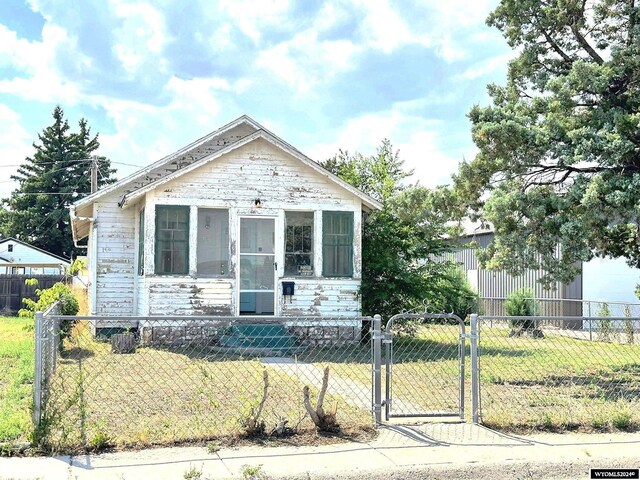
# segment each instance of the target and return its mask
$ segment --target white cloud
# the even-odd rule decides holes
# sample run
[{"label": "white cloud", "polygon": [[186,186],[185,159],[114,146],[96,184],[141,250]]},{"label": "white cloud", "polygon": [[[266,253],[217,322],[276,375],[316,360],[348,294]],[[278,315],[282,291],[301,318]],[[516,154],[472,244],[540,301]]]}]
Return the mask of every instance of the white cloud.
[{"label": "white cloud", "polygon": [[90,59],[78,52],[75,41],[69,38],[66,31],[55,25],[45,24],[42,31],[43,42],[31,42],[16,38],[15,33],[7,30],[4,26],[0,25],[0,39],[6,42],[0,42],[2,58],[9,60],[9,64],[20,71],[23,76],[19,76],[12,79],[4,79],[0,81],[0,93],[13,94],[25,99],[46,102],[56,101],[75,106],[79,98],[79,90],[75,84],[62,78],[55,67],[55,58],[58,51],[73,52],[78,64],[89,67],[91,63]]},{"label": "white cloud", "polygon": [[451,173],[455,172],[461,158],[453,158],[442,150],[439,132],[442,127],[440,122],[408,114],[403,111],[403,105],[397,104],[390,110],[373,114],[368,114],[349,120],[340,131],[336,140],[329,143],[321,143],[310,146],[307,150],[312,159],[323,160],[332,157],[339,149],[347,150],[351,153],[373,154],[384,138],[391,140],[394,149],[400,150],[400,158],[405,160],[405,169],[415,171],[412,180],[429,187],[449,183]]},{"label": "white cloud", "polygon": [[357,3],[365,8],[365,15],[360,27],[361,32],[365,37],[369,46],[376,50],[380,50],[385,53],[390,53],[401,46],[413,43],[424,43],[428,39],[422,34],[418,34],[412,33],[406,24],[397,13],[398,6],[391,7],[387,1],[380,1],[360,0]]},{"label": "white cloud", "polygon": [[280,25],[285,21],[290,5],[289,0],[263,0],[259,1],[249,0],[221,0],[216,7],[225,12],[242,33],[253,40],[257,44],[261,39],[262,35],[262,31],[272,26]]},{"label": "white cloud", "polygon": [[126,3],[121,0],[117,0],[115,4],[114,13],[122,19],[122,26],[116,30],[114,37],[119,39],[118,43],[114,44],[113,48],[118,58],[126,70],[133,73],[142,68],[147,68],[153,65],[153,70],[163,69],[165,62],[160,55],[168,40],[165,34],[166,28],[164,15],[146,3],[136,4]]},{"label": "white cloud", "polygon": [[317,31],[307,30],[296,35],[290,40],[277,45],[260,53],[256,62],[258,66],[270,72],[301,93],[306,93],[313,87],[353,68],[352,59],[361,49],[348,40],[331,40],[319,41]]},{"label": "white cloud", "polygon": [[514,57],[515,53],[511,52],[510,53],[496,56],[473,65],[460,74],[458,77],[467,80],[473,80],[491,74],[498,70],[505,70],[508,62]]},{"label": "white cloud", "polygon": [[0,125],[4,126],[0,130],[0,198],[5,198],[19,185],[9,179],[10,175],[16,174],[17,168],[12,165],[22,164],[25,158],[32,152],[31,141],[31,136],[20,124],[21,119],[20,115],[5,105],[0,103]]}]

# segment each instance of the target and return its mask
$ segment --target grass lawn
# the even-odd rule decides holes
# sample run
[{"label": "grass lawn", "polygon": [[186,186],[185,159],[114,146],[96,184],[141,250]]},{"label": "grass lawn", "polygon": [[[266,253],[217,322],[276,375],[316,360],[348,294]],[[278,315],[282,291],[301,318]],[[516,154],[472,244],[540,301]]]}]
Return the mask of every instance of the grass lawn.
[{"label": "grass lawn", "polygon": [[25,442],[32,427],[31,418],[31,410],[33,390],[34,360],[33,320],[11,317],[0,317],[0,442]]},{"label": "grass lawn", "polygon": [[[48,402],[48,447],[55,451],[111,446],[122,447],[137,447],[186,441],[201,441],[213,439],[238,439],[247,431],[247,421],[257,409],[263,394],[263,371],[268,372],[268,394],[259,420],[265,422],[265,432],[270,433],[281,420],[299,432],[314,432],[314,428],[305,411],[302,400],[303,382],[294,376],[267,366],[257,359],[226,356],[202,348],[170,349],[139,347],[133,354],[113,354],[108,343],[95,341],[86,329],[79,328],[66,346],[51,382],[51,395]],[[328,409],[336,405],[343,434],[356,436],[371,431],[371,413],[367,410],[355,407],[340,396],[328,394],[324,401]],[[318,390],[311,387],[313,404]]]},{"label": "grass lawn", "polygon": [[[637,430],[640,426],[640,346],[581,340],[548,330],[544,338],[519,337],[510,338],[508,328],[482,328],[480,344],[480,355],[482,418],[484,424],[504,431],[521,432],[536,430],[562,431],[567,430],[600,431]],[[399,335],[394,341],[391,389],[392,393],[392,413],[405,414],[442,411],[457,412],[459,399],[458,327],[444,325],[421,326],[415,336]],[[335,371],[349,371],[349,378],[368,383],[371,376],[367,345],[332,350],[319,356],[310,354],[306,360],[330,364]],[[471,419],[469,344],[467,340],[465,368],[465,415]],[[386,375],[383,357],[383,383]]]},{"label": "grass lawn", "polygon": [[[302,388],[307,382],[289,370],[263,364],[259,359],[239,357],[192,345],[187,350],[140,347],[132,354],[113,354],[108,343],[94,340],[86,328],[80,327],[66,344],[51,383],[47,422],[50,447],[56,451],[108,446],[131,447],[199,440],[240,438],[246,430],[247,421],[259,405],[263,390],[263,371],[268,373],[268,393],[260,419],[264,420],[267,433],[283,420],[300,432],[313,432],[313,426],[306,416],[302,402]],[[480,352],[482,419],[484,424],[506,431],[563,430],[606,431],[640,429],[640,346],[581,340],[548,329],[544,338],[510,338],[508,329],[495,327],[481,331]],[[458,328],[446,325],[425,325],[414,336],[400,335],[394,340],[392,389],[393,413],[457,412],[459,391]],[[330,368],[330,388],[325,401],[325,410],[336,409],[338,421],[348,436],[370,431],[371,414],[366,405],[371,379],[370,346],[358,344],[340,347],[312,348],[296,356],[297,363]],[[467,340],[465,368],[465,414],[470,419],[470,377],[469,344]],[[349,400],[349,390],[362,387],[360,401],[359,405]],[[29,387],[24,417],[28,425],[30,391]],[[318,389],[312,385],[311,399],[314,404]]]}]

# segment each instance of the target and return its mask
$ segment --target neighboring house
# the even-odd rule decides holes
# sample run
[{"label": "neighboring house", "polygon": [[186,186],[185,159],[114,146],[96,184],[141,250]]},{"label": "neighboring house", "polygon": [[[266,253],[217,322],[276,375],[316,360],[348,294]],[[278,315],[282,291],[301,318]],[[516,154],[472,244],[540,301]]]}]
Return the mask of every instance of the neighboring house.
[{"label": "neighboring house", "polygon": [[0,274],[9,275],[63,275],[66,269],[70,264],[68,259],[55,255],[16,239],[10,237],[8,238],[0,239]]},{"label": "neighboring house", "polygon": [[[540,270],[527,270],[523,275],[513,276],[504,271],[487,270],[480,267],[473,248],[461,248],[453,254],[454,259],[461,264],[472,287],[478,291],[481,297],[491,299],[503,299],[518,288],[527,287],[532,289],[536,298],[544,299],[541,304],[550,311],[542,313],[566,315],[595,315],[596,312],[589,312],[585,301],[600,302],[623,302],[636,305],[638,301],[634,293],[636,285],[640,280],[640,270],[631,268],[622,259],[594,259],[581,265],[581,273],[569,284],[555,282],[550,289],[545,289],[538,281],[544,272]],[[462,240],[463,244],[474,242],[481,248],[486,248],[495,236],[491,229],[470,229]],[[484,302],[488,309],[498,311],[503,302],[499,300],[495,302],[485,300]],[[552,301],[561,299],[570,301]]]},{"label": "neighboring house", "polygon": [[75,242],[88,238],[87,248],[90,312],[95,315],[117,316],[144,315],[249,315],[276,316],[313,315],[355,317],[362,313],[358,292],[361,280],[361,235],[362,213],[381,208],[379,203],[332,174],[247,116],[242,117],[132,175],[77,202],[71,208],[72,229]]}]

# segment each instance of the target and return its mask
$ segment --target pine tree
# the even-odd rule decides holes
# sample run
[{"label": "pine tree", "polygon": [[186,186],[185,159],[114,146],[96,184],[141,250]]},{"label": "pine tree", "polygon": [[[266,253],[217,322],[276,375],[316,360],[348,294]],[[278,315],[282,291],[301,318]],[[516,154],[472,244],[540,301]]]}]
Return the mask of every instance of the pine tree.
[{"label": "pine tree", "polygon": [[[33,144],[35,151],[32,157],[27,157],[12,179],[19,182],[19,187],[6,199],[1,200],[7,208],[0,218],[0,230],[4,236],[11,236],[58,255],[67,257],[76,256],[77,250],[73,245],[68,208],[70,204],[90,193],[91,165],[91,155],[99,148],[98,135],[92,137],[87,121],[83,119],[79,121],[80,132],[72,133],[61,106],[57,106],[53,112],[54,123],[43,130],[38,136],[38,141]],[[98,186],[112,183],[115,170],[111,169],[109,160],[103,157],[98,157]]]}]

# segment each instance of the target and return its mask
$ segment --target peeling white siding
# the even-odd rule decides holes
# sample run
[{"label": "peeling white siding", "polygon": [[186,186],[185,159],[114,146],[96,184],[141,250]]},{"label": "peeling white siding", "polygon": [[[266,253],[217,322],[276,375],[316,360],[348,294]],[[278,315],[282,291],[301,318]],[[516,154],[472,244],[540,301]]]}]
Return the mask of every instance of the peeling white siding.
[{"label": "peeling white siding", "polygon": [[146,279],[144,289],[148,294],[149,315],[232,315],[233,310],[232,281],[223,279],[199,279],[175,277],[152,277]]},{"label": "peeling white siding", "polygon": [[290,298],[283,298],[281,284],[278,297],[284,316],[295,316],[299,315],[314,316],[339,316],[352,317],[359,316],[361,312],[361,306],[358,292],[360,285],[360,281],[355,279],[341,279],[299,278],[291,277],[286,280],[295,282],[295,294]]},{"label": "peeling white siding", "polygon": [[[282,266],[277,272],[276,315],[302,315],[355,316],[360,314],[361,304],[357,294],[360,285],[361,263],[361,200],[311,168],[266,141],[259,139],[149,192],[136,204],[122,210],[118,205],[119,195],[115,193],[96,205],[97,237],[97,286],[96,313],[106,315],[237,315],[238,304],[236,288],[238,227],[240,216],[263,216],[275,219],[276,262]],[[191,206],[189,276],[154,275],[155,205],[178,205]],[[284,280],[296,282],[296,292],[291,303],[284,303],[281,293],[281,285],[284,263],[284,210],[314,211],[315,224],[315,277],[289,277]],[[196,241],[197,211],[196,207],[229,209],[229,273],[226,277],[198,278],[196,270]],[[354,211],[354,278],[319,278],[322,264],[322,210]],[[137,275],[138,213],[143,206],[145,210],[145,255],[144,276]],[[263,208],[255,208],[254,201],[259,198]]]},{"label": "peeling white siding", "polygon": [[133,315],[134,268],[136,247],[135,238],[135,222],[133,210],[121,210],[115,202],[102,203],[95,203],[95,226],[97,233],[95,271],[96,292],[95,305],[95,313],[99,315]]}]

